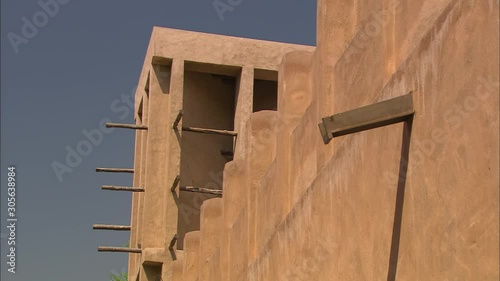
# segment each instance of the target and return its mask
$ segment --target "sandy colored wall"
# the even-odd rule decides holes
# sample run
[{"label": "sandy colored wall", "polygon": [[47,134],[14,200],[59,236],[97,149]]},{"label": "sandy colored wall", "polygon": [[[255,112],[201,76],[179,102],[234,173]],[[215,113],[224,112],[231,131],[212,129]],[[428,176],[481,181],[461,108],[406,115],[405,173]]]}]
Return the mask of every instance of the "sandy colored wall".
[{"label": "sandy colored wall", "polygon": [[[141,249],[142,253],[129,255],[129,280],[156,280],[159,274],[165,280],[201,274],[214,274],[217,270],[208,271],[202,268],[198,272],[199,250],[206,258],[217,254],[219,236],[214,236],[218,231],[209,217],[217,213],[222,228],[222,209],[215,204],[213,208],[205,207],[204,201],[212,196],[179,192],[178,186],[173,193],[170,189],[176,176],[181,175],[180,185],[194,185],[211,188],[221,188],[224,165],[228,160],[220,154],[220,149],[236,151],[236,155],[244,155],[246,146],[246,124],[252,112],[254,79],[274,79],[282,57],[287,52],[297,50],[313,50],[314,47],[208,34],[154,27],[136,93],[136,124],[146,125],[149,129],[137,131],[134,167],[134,186],[145,188],[145,193],[133,193],[132,205],[130,247]],[[195,134],[173,129],[172,125],[180,109],[185,111],[178,127],[189,126],[234,130],[239,134],[236,142],[230,137],[198,135],[198,139],[194,139]],[[229,75],[236,78],[227,85],[220,75]],[[201,228],[197,236],[193,231],[184,237],[184,232]],[[185,243],[197,248],[181,250]],[[200,245],[201,239],[212,242]],[[188,45],[193,48],[183,48]]]},{"label": "sandy colored wall", "polygon": [[[207,208],[224,211],[203,213],[201,220],[220,227],[219,242],[214,242],[213,228],[201,229],[198,244],[186,245],[185,252],[198,252],[197,271],[183,271],[187,280],[254,280],[499,280],[498,183],[499,155],[498,2],[459,0],[437,1],[349,1],[318,0],[318,49],[312,54],[291,53],[284,57],[280,69],[278,112],[263,111],[252,114],[246,125],[246,150],[238,159],[227,164],[224,173],[224,198],[210,203]],[[322,117],[410,93],[414,94],[415,117],[410,121],[337,138],[325,147],[316,125]],[[204,253],[205,244],[219,246]]]}]

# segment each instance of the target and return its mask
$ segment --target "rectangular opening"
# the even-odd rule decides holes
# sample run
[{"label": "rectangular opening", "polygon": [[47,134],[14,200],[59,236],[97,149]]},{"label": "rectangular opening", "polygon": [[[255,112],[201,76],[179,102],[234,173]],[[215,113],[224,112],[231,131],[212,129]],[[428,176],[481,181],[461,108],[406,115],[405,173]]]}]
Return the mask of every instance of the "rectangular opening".
[{"label": "rectangular opening", "polygon": [[149,97],[150,81],[150,72],[148,72],[148,73],[144,89],[147,96],[148,95]]},{"label": "rectangular opening", "polygon": [[138,124],[142,125],[146,125],[148,124],[147,119],[148,121],[149,104],[149,101],[150,77],[148,73],[147,84],[146,82],[147,87],[145,89],[144,95],[143,93],[138,107],[138,116],[140,123]]},{"label": "rectangular opening", "polygon": [[139,125],[145,125],[143,115],[144,117],[144,111],[145,113],[144,107],[148,105],[147,99],[148,100],[149,99],[150,85],[150,78],[151,72],[149,72],[148,71],[146,80],[144,86],[144,94],[141,94],[140,101],[137,110],[137,116],[139,121]]},{"label": "rectangular opening", "polygon": [[277,111],[278,95],[278,86],[277,79],[278,73],[275,71],[265,70],[259,69],[255,69],[254,71],[253,112],[264,110],[270,110]]},{"label": "rectangular opening", "polygon": [[[153,64],[152,66],[155,77],[151,78],[156,80],[156,84],[159,85],[159,89],[153,89],[157,91],[160,90],[162,94],[169,94],[170,92],[171,70],[171,64]],[[149,88],[147,94],[149,97]]]},{"label": "rectangular opening", "polygon": [[162,264],[149,264],[147,265],[143,265],[145,276],[146,274],[147,280],[157,281],[161,281],[162,279],[162,275],[161,277],[162,271]]},{"label": "rectangular opening", "polygon": [[[209,72],[214,69],[209,65],[203,64],[187,63],[184,75],[183,111],[182,128],[190,127],[234,131],[234,125],[237,76],[240,72],[234,67],[218,67],[225,70],[224,74]],[[222,190],[222,177],[224,166],[230,159],[227,154],[233,150],[234,136],[198,133],[189,131],[182,131],[181,144],[181,161],[179,186],[203,188],[213,190]],[[200,229],[200,208],[204,200],[216,197],[216,195],[201,193],[193,193],[185,191],[181,191],[179,196],[178,239],[177,245],[178,249],[183,249],[183,240],[185,233]]]},{"label": "rectangular opening", "polygon": [[143,123],[143,99],[142,97],[139,103],[137,115],[139,120],[139,123],[138,124],[142,125]]}]

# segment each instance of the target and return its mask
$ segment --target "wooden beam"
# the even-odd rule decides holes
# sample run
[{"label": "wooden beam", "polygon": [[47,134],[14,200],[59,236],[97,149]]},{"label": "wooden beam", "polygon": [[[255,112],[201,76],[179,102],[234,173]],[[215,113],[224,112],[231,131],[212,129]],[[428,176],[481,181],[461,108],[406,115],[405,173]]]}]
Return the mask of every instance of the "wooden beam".
[{"label": "wooden beam", "polygon": [[330,142],[331,138],[328,133],[323,122],[322,122],[318,124],[319,129],[323,139],[324,143],[327,144]]},{"label": "wooden beam", "polygon": [[412,94],[411,91],[409,94],[398,97],[377,103],[323,118],[319,126],[320,131],[323,137],[324,143],[327,144],[333,138],[362,131],[380,127],[408,120],[414,113]]},{"label": "wooden beam", "polygon": [[120,191],[140,192],[145,192],[145,189],[137,187],[116,186],[110,185],[102,185],[101,188],[103,190]]},{"label": "wooden beam", "polygon": [[116,247],[111,247],[99,246],[98,249],[99,252],[116,252],[135,253],[142,253],[142,250],[138,248],[134,248]]},{"label": "wooden beam", "polygon": [[96,168],[96,172],[102,172],[119,173],[134,173],[134,169],[124,168]]},{"label": "wooden beam", "polygon": [[185,131],[198,133],[213,134],[224,135],[233,136],[237,136],[237,133],[233,131],[224,130],[212,129],[199,128],[191,127],[182,127],[182,130]]},{"label": "wooden beam", "polygon": [[177,129],[178,125],[180,122],[183,116],[183,110],[180,110],[173,124],[173,129]]},{"label": "wooden beam", "polygon": [[131,129],[142,130],[146,130],[149,128],[146,126],[142,125],[130,124],[112,123],[106,123],[105,127],[106,126],[108,128],[120,128]]},{"label": "wooden beam", "polygon": [[171,191],[174,192],[175,192],[175,190],[180,181],[180,177],[178,174],[175,178],[173,183],[171,187]]},{"label": "wooden beam", "polygon": [[123,231],[129,231],[131,230],[131,226],[115,225],[114,225],[95,224],[93,226],[94,231],[95,230],[106,230]]},{"label": "wooden beam", "polygon": [[180,189],[181,191],[197,193],[211,194],[213,195],[222,196],[223,193],[222,190],[216,190],[203,188],[191,186],[181,186]]}]

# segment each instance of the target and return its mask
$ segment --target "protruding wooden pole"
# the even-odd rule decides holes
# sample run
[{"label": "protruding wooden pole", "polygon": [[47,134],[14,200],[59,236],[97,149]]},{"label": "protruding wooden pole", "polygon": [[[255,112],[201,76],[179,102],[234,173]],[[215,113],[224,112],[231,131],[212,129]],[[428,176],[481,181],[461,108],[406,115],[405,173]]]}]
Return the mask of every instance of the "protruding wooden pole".
[{"label": "protruding wooden pole", "polygon": [[96,172],[101,172],[118,173],[134,173],[134,169],[126,168],[96,168]]},{"label": "protruding wooden pole", "polygon": [[177,129],[178,125],[180,122],[183,116],[183,110],[180,110],[173,124],[173,129]]},{"label": "protruding wooden pole", "polygon": [[177,186],[180,181],[180,176],[178,175],[177,174],[176,178],[175,178],[171,188],[171,191],[174,192]]},{"label": "protruding wooden pole", "polygon": [[224,130],[212,129],[199,128],[191,127],[182,127],[182,130],[185,131],[198,133],[213,134],[224,135],[233,136],[237,136],[237,133],[233,131]]},{"label": "protruding wooden pole", "polygon": [[103,190],[120,191],[140,192],[145,192],[145,189],[137,187],[116,186],[110,185],[102,185],[101,188]]},{"label": "protruding wooden pole", "polygon": [[142,253],[142,250],[138,248],[134,248],[116,247],[111,247],[99,246],[98,249],[99,252],[116,252],[135,253]]},{"label": "protruding wooden pole", "polygon": [[142,130],[146,130],[149,128],[146,126],[142,125],[130,124],[112,123],[106,123],[106,127],[109,128],[120,128],[131,129]]},{"label": "protruding wooden pole", "polygon": [[131,226],[115,225],[114,225],[95,224],[93,226],[94,231],[95,230],[106,230],[123,231],[129,231],[131,230]]},{"label": "protruding wooden pole", "polygon": [[216,190],[203,188],[191,186],[181,186],[180,189],[182,191],[197,193],[211,194],[213,195],[222,196],[223,193],[222,190]]},{"label": "protruding wooden pole", "polygon": [[328,117],[322,118],[322,122],[318,125],[325,144],[328,144],[332,138],[345,135],[372,129],[405,121],[411,119],[415,111],[413,105],[412,91],[411,93],[380,102],[333,115]]}]

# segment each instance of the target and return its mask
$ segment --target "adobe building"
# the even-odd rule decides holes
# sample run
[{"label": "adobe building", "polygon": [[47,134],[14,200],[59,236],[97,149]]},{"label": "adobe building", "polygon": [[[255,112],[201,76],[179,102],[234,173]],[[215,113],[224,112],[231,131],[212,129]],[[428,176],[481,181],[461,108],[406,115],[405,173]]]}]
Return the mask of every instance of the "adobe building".
[{"label": "adobe building", "polygon": [[147,281],[355,280],[499,280],[499,25],[498,1],[444,0],[364,0],[350,1],[318,0],[317,47],[304,46],[154,27],[135,97],[135,124],[107,124],[136,130],[135,160],[133,169],[99,169],[110,172],[134,172],[132,187],[102,187],[106,189],[133,191],[131,226],[96,225],[95,229],[130,230],[130,245],[126,248],[102,247],[98,250],[129,253],[129,281]]}]

